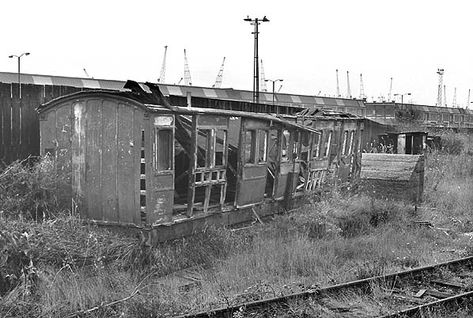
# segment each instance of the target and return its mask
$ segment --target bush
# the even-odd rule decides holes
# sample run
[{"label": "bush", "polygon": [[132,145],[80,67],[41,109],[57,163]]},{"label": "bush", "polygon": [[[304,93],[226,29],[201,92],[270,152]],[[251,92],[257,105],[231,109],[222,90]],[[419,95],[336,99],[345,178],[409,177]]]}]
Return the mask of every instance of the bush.
[{"label": "bush", "polygon": [[30,164],[29,160],[19,161],[15,161],[0,172],[0,215],[9,218],[22,218],[39,220],[56,215],[62,211],[61,206],[55,189],[64,188],[67,180],[67,175],[56,173],[54,161],[47,155],[35,163]]},{"label": "bush", "polygon": [[473,150],[472,136],[464,133],[459,133],[451,131],[447,131],[439,134],[434,132],[434,135],[440,136],[440,152],[443,154],[457,155],[464,154],[471,154]]}]

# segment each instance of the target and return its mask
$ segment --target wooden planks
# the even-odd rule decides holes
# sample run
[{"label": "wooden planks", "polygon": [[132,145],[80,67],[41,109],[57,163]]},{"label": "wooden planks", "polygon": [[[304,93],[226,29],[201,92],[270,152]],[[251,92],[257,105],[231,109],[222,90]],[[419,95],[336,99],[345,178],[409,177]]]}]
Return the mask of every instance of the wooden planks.
[{"label": "wooden planks", "polygon": [[85,192],[87,211],[87,216],[93,219],[99,220],[103,220],[102,191],[102,155],[103,151],[102,132],[102,123],[103,119],[102,114],[102,101],[97,99],[92,99],[87,101],[86,122],[86,138],[85,142],[86,152],[85,158],[86,162],[85,176],[86,186]]},{"label": "wooden planks", "polygon": [[384,154],[368,154],[362,153],[361,181],[360,188],[369,194],[377,197],[399,199],[411,201],[416,204],[421,201],[423,191],[424,175],[424,155]]},{"label": "wooden planks", "polygon": [[64,198],[64,200],[70,202],[72,192],[71,185],[71,179],[70,175],[71,169],[71,141],[72,125],[71,121],[72,117],[71,104],[67,103],[56,109],[56,122],[55,126],[56,144],[56,165],[58,173],[61,174],[65,173],[65,186],[58,190],[60,196]]},{"label": "wooden planks", "polygon": [[118,106],[116,102],[105,100],[103,101],[102,124],[103,147],[102,160],[102,176],[101,176],[103,208],[103,219],[108,221],[119,222],[117,190],[117,140],[118,128],[117,124],[118,110]]},{"label": "wooden planks", "polygon": [[73,121],[71,140],[71,149],[72,181],[72,186],[77,204],[81,205],[84,196],[85,188],[85,157],[86,135],[86,105],[84,100],[72,103]]},{"label": "wooden planks", "polygon": [[140,212],[141,204],[140,200],[141,180],[141,133],[144,128],[144,113],[138,109],[134,109],[133,122],[133,164],[132,168],[134,173],[133,176],[133,191],[134,213],[134,224],[142,224],[141,216]]},{"label": "wooden planks", "polygon": [[362,153],[362,160],[361,179],[368,179],[391,180],[407,181],[411,179],[413,173],[417,173],[419,168],[423,170],[423,165],[417,168],[417,164],[420,159],[420,155],[384,154],[380,154]]},{"label": "wooden planks", "polygon": [[134,207],[134,184],[133,180],[134,176],[133,166],[134,168],[133,155],[134,146],[133,129],[133,108],[124,104],[118,104],[117,121],[118,125],[117,132],[117,191],[119,211],[119,218],[120,222],[131,223],[135,220],[134,214],[135,210],[140,210]]}]

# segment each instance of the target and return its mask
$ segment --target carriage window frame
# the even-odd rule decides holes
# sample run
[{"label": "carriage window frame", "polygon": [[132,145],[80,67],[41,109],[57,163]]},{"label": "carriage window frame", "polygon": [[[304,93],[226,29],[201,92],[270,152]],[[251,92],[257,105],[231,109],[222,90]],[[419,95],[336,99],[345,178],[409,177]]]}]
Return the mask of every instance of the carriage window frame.
[{"label": "carriage window frame", "polygon": [[258,162],[256,163],[262,164],[267,163],[268,159],[268,142],[269,134],[267,130],[259,129],[257,131],[257,144],[258,154],[257,152]]},{"label": "carriage window frame", "polygon": [[355,130],[351,130],[349,136],[349,142],[348,155],[351,155],[353,152],[354,144]]},{"label": "carriage window frame", "polygon": [[246,130],[244,135],[245,137],[244,142],[244,164],[255,164],[256,162],[256,144],[257,130],[252,129],[254,130]]},{"label": "carriage window frame", "polygon": [[324,144],[324,150],[323,157],[325,158],[329,156],[331,147],[331,141],[333,133],[333,130],[329,130]]},{"label": "carriage window frame", "polygon": [[348,139],[349,135],[348,130],[344,130],[346,131],[343,131],[342,141],[341,154],[343,155],[347,155],[348,145]]},{"label": "carriage window frame", "polygon": [[314,134],[313,148],[312,151],[312,159],[315,159],[320,157],[320,153],[322,141],[323,135],[324,137],[323,131],[319,133],[321,134]]},{"label": "carriage window frame", "polygon": [[289,157],[290,147],[291,137],[291,133],[289,130],[285,129],[284,129],[281,134],[281,162],[286,162],[290,161],[290,155]]},{"label": "carriage window frame", "polygon": [[[154,127],[153,146],[153,167],[155,171],[166,171],[173,170],[174,165],[173,150],[173,127]],[[166,144],[163,145],[163,140],[159,137],[165,135],[167,139]],[[163,165],[164,162],[167,162],[167,164]],[[167,147],[167,151],[162,151],[166,149]]]}]

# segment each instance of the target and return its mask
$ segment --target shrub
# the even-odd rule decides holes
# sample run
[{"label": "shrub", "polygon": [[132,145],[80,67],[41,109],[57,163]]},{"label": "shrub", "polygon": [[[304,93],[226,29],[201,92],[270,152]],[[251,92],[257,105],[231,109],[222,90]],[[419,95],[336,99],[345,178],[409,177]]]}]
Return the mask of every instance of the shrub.
[{"label": "shrub", "polygon": [[441,146],[441,150],[443,153],[457,155],[461,154],[464,148],[464,142],[462,136],[462,135],[455,133],[446,133],[441,136],[440,144]]},{"label": "shrub", "polygon": [[62,211],[61,206],[56,193],[56,189],[65,187],[67,176],[64,174],[56,174],[54,161],[47,155],[31,165],[28,160],[20,161],[15,161],[0,172],[0,215],[9,218],[22,218],[39,220],[56,215]]}]

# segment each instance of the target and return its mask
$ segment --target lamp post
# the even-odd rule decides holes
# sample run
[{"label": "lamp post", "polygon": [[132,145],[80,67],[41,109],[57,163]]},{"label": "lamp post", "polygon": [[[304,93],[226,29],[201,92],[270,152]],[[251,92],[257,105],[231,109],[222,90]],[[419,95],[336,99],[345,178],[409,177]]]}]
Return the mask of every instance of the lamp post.
[{"label": "lamp post", "polygon": [[262,19],[257,18],[253,19],[252,19],[248,16],[244,20],[244,21],[249,22],[253,25],[254,25],[254,32],[251,34],[254,34],[254,60],[253,67],[254,65],[253,78],[253,102],[255,103],[259,103],[259,72],[258,49],[258,25],[262,22],[269,22],[265,15]]},{"label": "lamp post", "polygon": [[26,52],[19,55],[10,55],[9,58],[12,58],[17,57],[18,63],[18,94],[20,100],[21,98],[21,76],[20,78],[21,70],[21,57],[23,56],[27,56],[31,54],[28,52]]},{"label": "lamp post", "polygon": [[403,94],[394,94],[394,96],[401,96],[401,104],[403,104],[403,96],[406,96],[404,95],[409,96],[412,94],[410,93],[405,93]]},{"label": "lamp post", "polygon": [[[265,79],[265,82],[272,82],[272,102],[273,108],[275,105],[275,83],[278,82],[282,82],[283,80],[284,79],[279,79],[273,80],[269,79]],[[278,108],[277,110],[277,114],[279,114]]]}]

